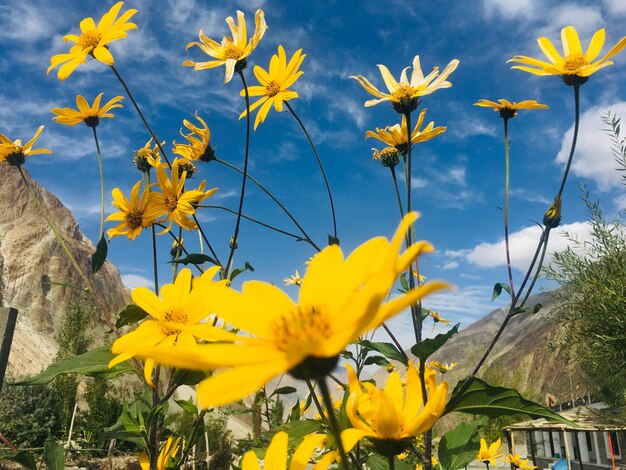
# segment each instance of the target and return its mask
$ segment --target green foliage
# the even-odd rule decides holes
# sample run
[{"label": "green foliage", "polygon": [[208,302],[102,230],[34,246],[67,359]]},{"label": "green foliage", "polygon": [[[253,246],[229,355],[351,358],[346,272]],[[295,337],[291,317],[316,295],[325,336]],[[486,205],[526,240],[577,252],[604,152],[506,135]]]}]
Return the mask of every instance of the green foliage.
[{"label": "green foliage", "polygon": [[89,381],[85,390],[84,399],[87,405],[87,409],[81,413],[79,430],[82,430],[84,435],[88,437],[87,441],[93,443],[95,447],[101,447],[105,444],[105,439],[102,433],[104,429],[113,425],[122,412],[123,406],[120,400],[112,396],[110,392],[112,388],[110,382],[100,378],[94,378]]},{"label": "green foliage", "polygon": [[44,443],[44,448],[43,459],[48,469],[49,470],[62,470],[66,467],[64,465],[65,457],[65,453],[62,447],[59,445],[51,434],[49,434]]},{"label": "green foliage", "polygon": [[439,334],[434,338],[428,338],[423,340],[411,347],[411,352],[424,363],[433,354],[449,340],[453,336],[458,333],[460,323],[458,323],[445,333]]},{"label": "green foliage", "polygon": [[484,424],[484,420],[479,420],[469,423],[461,423],[454,429],[448,432],[443,435],[439,444],[438,455],[441,466],[443,470],[456,470],[465,467],[475,459],[480,449],[480,438],[477,430]]}]

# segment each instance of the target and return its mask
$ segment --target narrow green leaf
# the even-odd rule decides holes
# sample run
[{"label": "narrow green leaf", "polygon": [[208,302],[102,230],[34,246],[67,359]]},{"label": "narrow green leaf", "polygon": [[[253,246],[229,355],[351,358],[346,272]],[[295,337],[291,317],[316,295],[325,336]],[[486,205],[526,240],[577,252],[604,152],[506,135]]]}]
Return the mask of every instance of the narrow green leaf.
[{"label": "narrow green leaf", "polygon": [[386,358],[400,362],[406,366],[408,365],[405,356],[401,354],[396,347],[396,346],[391,343],[383,342],[375,342],[367,340],[363,340],[358,343],[367,349],[378,352],[384,355]]},{"label": "narrow green leaf", "polygon": [[484,424],[484,419],[470,423],[462,423],[452,430],[443,435],[439,444],[438,455],[442,470],[456,470],[466,466],[475,459],[480,449],[480,437],[477,430]]},{"label": "narrow green leaf", "polygon": [[35,456],[31,452],[25,451],[21,451],[11,456],[5,458],[12,461],[13,461],[30,470],[37,470],[37,464]]},{"label": "narrow green leaf", "polygon": [[106,260],[108,252],[108,245],[105,238],[104,233],[103,233],[97,245],[96,250],[92,255],[91,259],[92,275],[98,272],[103,265]]},{"label": "narrow green leaf", "polygon": [[297,388],[290,386],[286,386],[278,388],[269,396],[271,397],[275,395],[284,395],[291,394],[297,392]]},{"label": "narrow green leaf", "polygon": [[173,379],[174,383],[181,385],[196,385],[211,375],[211,371],[199,371],[191,370],[177,369],[174,375]]},{"label": "narrow green leaf", "polygon": [[338,238],[333,236],[329,234],[328,237],[328,245],[340,245],[340,242]]},{"label": "narrow green leaf", "polygon": [[511,297],[511,290],[509,285],[505,283],[496,283],[494,286],[492,296],[492,301],[494,300],[501,294],[502,290],[505,290]]},{"label": "narrow green leaf", "polygon": [[43,459],[47,466],[48,470],[64,470],[64,466],[65,454],[63,449],[56,441],[52,436],[49,430],[49,434],[44,443],[44,450]]},{"label": "narrow green leaf", "polygon": [[400,277],[400,281],[401,285],[405,292],[409,290],[409,286],[406,275],[407,275],[406,273],[402,273]]},{"label": "narrow green leaf", "polygon": [[136,305],[131,304],[126,307],[119,313],[118,318],[115,324],[116,328],[120,328],[126,325],[134,324],[140,321],[145,318],[149,314],[140,307]]},{"label": "narrow green leaf", "polygon": [[363,364],[365,365],[369,365],[374,364],[381,366],[386,366],[390,364],[388,360],[382,356],[376,356],[378,355],[374,356],[368,356],[365,360]]},{"label": "narrow green leaf", "polygon": [[175,400],[176,403],[185,411],[192,414],[192,415],[197,416],[198,414],[198,409],[196,405],[192,402],[187,400]]},{"label": "narrow green leaf", "polygon": [[285,425],[281,426],[280,430],[284,431],[288,434],[291,439],[297,439],[302,438],[309,434],[317,432],[324,432],[322,424],[320,422],[310,419],[303,420],[287,423]]},{"label": "narrow green leaf", "polygon": [[217,261],[213,258],[205,254],[196,253],[190,254],[184,258],[169,261],[168,263],[173,264],[182,264],[186,265],[189,264],[193,264],[200,265],[206,262],[211,263],[215,265],[218,265]]},{"label": "narrow green leaf", "polygon": [[427,359],[449,340],[453,336],[458,333],[460,323],[458,323],[445,333],[439,334],[434,338],[428,338],[419,342],[411,348],[411,352],[423,362],[421,363],[425,363]]},{"label": "narrow green leaf", "polygon": [[[477,378],[469,377],[457,384],[445,409],[444,414],[455,411],[476,415],[483,415],[492,418],[502,416],[508,416],[520,414],[535,419],[543,418],[549,421],[571,425],[572,423],[559,415],[540,405],[525,399],[515,390],[502,387],[491,386],[486,382]],[[468,387],[462,393],[458,393],[464,386]],[[469,386],[464,385],[469,381]]]},{"label": "narrow green leaf", "polygon": [[127,362],[119,364],[110,369],[108,367],[108,363],[115,357],[108,348],[103,346],[89,351],[83,354],[62,359],[52,364],[41,373],[27,380],[13,383],[10,385],[31,385],[46,384],[50,382],[59,375],[66,374],[77,374],[108,379],[135,369]]},{"label": "narrow green leaf", "polygon": [[246,261],[244,264],[244,268],[238,268],[233,270],[230,276],[230,280],[232,280],[242,273],[249,270],[249,271],[253,272],[254,268]]}]

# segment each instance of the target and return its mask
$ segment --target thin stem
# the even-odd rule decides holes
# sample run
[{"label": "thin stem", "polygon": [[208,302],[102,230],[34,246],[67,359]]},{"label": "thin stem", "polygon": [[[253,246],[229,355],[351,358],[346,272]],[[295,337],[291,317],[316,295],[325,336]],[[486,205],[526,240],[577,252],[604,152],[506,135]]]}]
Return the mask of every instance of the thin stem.
[{"label": "thin stem", "polygon": [[326,188],[328,194],[333,224],[333,234],[334,238],[337,238],[337,230],[336,217],[333,199],[332,194],[325,170],[322,163],[321,159],[312,140],[303,123],[291,106],[288,102],[284,102],[286,106],[298,123],[303,131],[307,139],[314,154],[323,177]]},{"label": "thin stem", "polygon": [[152,239],[153,270],[154,284],[155,293],[158,297],[159,293],[158,267],[157,262],[157,250],[156,233],[154,225],[151,227]]},{"label": "thin stem", "polygon": [[395,167],[391,166],[390,169],[392,177],[395,192],[401,218],[404,218],[404,212],[398,185],[397,178],[395,170]]},{"label": "thin stem", "polygon": [[341,460],[341,465],[344,470],[349,470],[348,459],[342,442],[339,424],[336,416],[334,412],[332,401],[328,387],[324,377],[317,381],[321,392],[326,410],[331,432],[335,440]]},{"label": "thin stem", "polygon": [[579,111],[580,107],[579,90],[580,85],[574,85],[575,114],[575,118],[574,131],[571,148],[566,167],[558,193],[558,197],[562,196],[563,191],[566,183],[576,146],[579,127]]},{"label": "thin stem", "polygon": [[[283,204],[268,190],[262,185],[254,178],[248,174],[247,177],[249,179],[260,189],[270,197],[285,213],[294,223],[303,235],[303,239],[318,251],[322,251],[312,240],[295,218]],[[243,174],[243,171],[235,166],[223,160],[216,158],[215,161],[236,171]]]},{"label": "thin stem", "polygon": [[325,421],[325,416],[323,410],[323,408],[320,403],[315,392],[313,385],[312,385],[310,380],[306,379],[305,382],[309,390],[310,395],[311,393],[312,401],[314,402],[319,414],[323,421],[324,419]]},{"label": "thin stem", "polygon": [[169,166],[171,165],[169,160],[162,146],[160,141],[148,123],[128,87],[123,79],[114,65],[110,65],[111,68],[116,76],[116,77],[123,87],[126,93],[133,104],[138,114],[144,125],[154,140],[161,154]]},{"label": "thin stem", "polygon": [[[153,452],[150,452],[150,470],[157,470],[157,462],[159,454],[159,446],[160,430],[158,426],[158,414],[156,411],[152,416],[149,426],[149,444]],[[152,390],[152,405],[153,409],[159,405],[160,399],[158,392],[160,369],[160,365],[154,368],[152,376],[154,387]]]},{"label": "thin stem", "polygon": [[103,173],[103,166],[99,141],[97,135],[96,128],[95,125],[92,129],[97,151],[97,155],[99,168],[100,181],[101,191],[101,205],[100,228],[99,233],[98,240],[102,239],[103,235],[104,225],[105,198],[104,178]]},{"label": "thin stem", "polygon": [[533,289],[541,271],[544,259],[547,251],[548,243],[549,231],[547,231],[545,235],[545,240],[542,252],[538,263],[537,264],[537,268],[534,276],[521,303],[520,302],[520,307],[523,307],[526,303]]},{"label": "thin stem", "polygon": [[193,426],[192,432],[190,438],[187,442],[187,444],[179,461],[174,468],[174,470],[181,468],[185,465],[186,461],[193,446],[192,443],[195,443],[200,427],[200,423],[204,424],[204,417],[207,411],[208,410],[202,410],[198,415]]},{"label": "thin stem", "polygon": [[[179,239],[175,235],[171,233],[171,230],[167,232],[170,235],[180,248],[181,252],[185,254],[185,255],[189,255],[189,253],[187,249],[181,244]],[[194,266],[201,272],[199,273],[204,273],[204,271],[202,268],[202,266],[194,263]],[[159,226],[165,228],[165,227],[159,224]]]},{"label": "thin stem", "polygon": [[230,241],[230,250],[224,273],[225,278],[228,278],[235,251],[237,248],[239,231],[245,195],[249,158],[250,126],[250,107],[249,94],[243,71],[239,69],[238,73],[242,81],[245,93],[246,109],[246,137],[243,174],[238,211],[233,235]]},{"label": "thin stem", "polygon": [[395,456],[391,455],[388,455],[387,457],[389,469],[391,470],[395,470]]},{"label": "thin stem", "polygon": [[213,257],[217,262],[219,266],[222,266],[222,263],[221,263],[217,254],[214,250],[211,244],[203,231],[195,213],[192,216],[198,228],[198,230],[207,246],[209,249]]},{"label": "thin stem", "polygon": [[505,196],[504,219],[505,247],[510,291],[511,298],[515,298],[511,261],[510,256],[509,233],[508,221],[509,201],[510,168],[510,146],[508,134],[508,118],[503,118],[504,126],[505,159]]},{"label": "thin stem", "polygon": [[382,326],[396,347],[399,353],[403,356],[404,359],[408,365],[409,359],[403,348],[401,346],[399,342],[390,329],[386,324],[387,323],[383,323]]}]

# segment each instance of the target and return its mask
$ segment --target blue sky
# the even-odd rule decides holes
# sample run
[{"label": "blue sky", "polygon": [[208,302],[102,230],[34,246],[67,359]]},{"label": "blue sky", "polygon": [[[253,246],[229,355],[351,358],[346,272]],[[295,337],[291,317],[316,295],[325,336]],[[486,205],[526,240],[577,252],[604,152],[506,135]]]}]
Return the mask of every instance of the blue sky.
[{"label": "blue sky", "polygon": [[[245,71],[250,85],[255,83],[251,68],[255,63],[265,68],[281,43],[289,56],[300,47],[307,56],[301,68],[305,73],[293,87],[301,96],[291,103],[309,129],[324,161],[335,199],[341,244],[347,252],[374,235],[391,236],[399,220],[389,171],[371,160],[374,141],[363,139],[367,130],[396,123],[400,117],[385,104],[366,109],[362,103],[371,98],[349,75],[361,74],[384,89],[376,64],[386,64],[396,78],[418,53],[425,73],[458,57],[460,65],[450,78],[454,86],[426,97],[427,120],[447,127],[447,133],[414,148],[414,207],[423,214],[416,226],[418,237],[433,242],[438,252],[421,260],[421,268],[428,278],[444,278],[456,284],[458,290],[428,299],[427,305],[445,317],[467,325],[495,307],[490,301],[493,283],[506,280],[501,211],[504,195],[502,122],[493,111],[472,106],[479,98],[535,99],[550,106],[547,111],[523,111],[510,123],[512,168],[510,221],[517,285],[540,233],[532,221],[540,219],[558,188],[571,137],[573,118],[573,92],[556,77],[536,77],[510,68],[505,61],[517,54],[543,58],[535,38],[547,35],[560,50],[560,28],[575,25],[585,48],[596,29],[606,27],[607,39],[603,53],[620,39],[626,17],[626,0],[580,2],[484,0],[469,2],[445,0],[424,8],[407,0],[347,2],[331,1],[239,1],[151,0],[124,4],[140,11],[132,20],[140,27],[110,47],[117,65],[159,136],[169,144],[180,139],[179,127],[197,111],[207,122],[219,157],[241,167],[246,122],[236,120],[244,105],[237,77],[223,85],[223,68],[198,72],[180,65],[185,60],[206,60],[197,48],[185,51],[185,44],[196,40],[200,28],[217,41],[229,31],[224,19],[242,9],[252,32],[254,10],[263,8],[269,28]],[[33,0],[0,7],[0,131],[12,138],[29,139],[40,124],[47,126],[38,144],[54,150],[54,155],[35,156],[26,163],[28,171],[72,210],[86,235],[96,240],[99,220],[99,192],[96,156],[90,129],[82,125],[71,128],[52,122],[51,107],[74,106],[76,93],[92,99],[101,91],[107,100],[124,92],[106,65],[92,60],[61,83],[54,72],[46,76],[50,56],[69,50],[61,36],[78,31],[79,20],[90,15],[97,20],[114,2]],[[585,216],[577,186],[585,182],[610,215],[625,207],[626,200],[599,117],[609,109],[626,116],[626,53],[615,57],[616,64],[595,74],[581,89],[582,129],[570,180],[566,188],[563,222],[572,233],[586,234]],[[291,115],[272,111],[251,139],[251,174],[269,188],[293,212],[318,244],[323,244],[331,228],[327,199],[320,175],[306,140]],[[257,270],[251,276],[279,284],[297,269],[301,271],[312,252],[310,247],[244,221],[236,262],[249,261]],[[111,188],[118,186],[127,194],[139,175],[132,163],[132,151],[142,147],[149,137],[127,99],[114,120],[103,120],[98,128],[104,158],[108,214]],[[135,243],[119,237],[112,240],[108,253],[130,287],[150,280],[150,238],[146,232]],[[202,165],[196,178],[220,189],[211,202],[236,209],[240,176],[214,163]],[[295,233],[290,221],[257,189],[249,185],[244,213]],[[205,230],[224,259],[235,218],[217,209],[200,213]],[[168,279],[170,269],[164,262],[171,239],[160,238],[162,278]],[[556,234],[552,249],[562,248],[566,241]],[[405,315],[394,321],[401,330],[409,324]],[[196,236],[185,235],[186,243],[192,247]]]}]

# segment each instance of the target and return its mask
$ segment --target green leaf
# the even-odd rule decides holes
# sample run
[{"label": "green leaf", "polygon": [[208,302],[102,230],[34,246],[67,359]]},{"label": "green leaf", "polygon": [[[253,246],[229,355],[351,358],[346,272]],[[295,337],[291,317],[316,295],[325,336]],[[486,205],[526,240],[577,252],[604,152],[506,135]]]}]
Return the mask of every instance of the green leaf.
[{"label": "green leaf", "polygon": [[466,466],[475,459],[480,449],[480,437],[477,430],[484,424],[486,418],[470,423],[462,423],[452,430],[444,434],[441,439],[438,450],[438,457],[443,470],[456,470]]},{"label": "green leaf", "polygon": [[297,388],[290,386],[285,386],[283,387],[278,388],[269,396],[271,397],[275,395],[285,395],[297,392]]},{"label": "green leaf", "polygon": [[309,434],[317,432],[324,432],[322,424],[317,421],[310,419],[286,423],[285,425],[281,426],[280,430],[284,431],[288,434],[291,439],[297,439],[302,438]]},{"label": "green leaf", "polygon": [[340,245],[340,242],[338,238],[329,234],[328,235],[328,245]]},{"label": "green leaf", "polygon": [[511,297],[511,290],[509,285],[505,283],[496,283],[494,286],[492,296],[492,301],[494,300],[501,294],[502,290],[505,290]]},{"label": "green leaf", "polygon": [[382,342],[375,342],[367,340],[363,340],[358,343],[367,349],[378,352],[384,355],[387,359],[395,360],[407,366],[408,364],[406,359],[404,355],[400,353],[396,347],[392,343]]},{"label": "green leaf", "polygon": [[196,416],[198,415],[198,409],[196,405],[192,402],[187,400],[175,400],[175,401],[183,410]]},{"label": "green leaf", "polygon": [[363,364],[364,365],[368,365],[375,364],[381,366],[386,366],[390,364],[388,360],[381,356],[376,356],[378,355],[374,356],[368,356],[365,360]]},{"label": "green leaf", "polygon": [[438,334],[435,338],[428,338],[419,342],[411,348],[411,352],[423,362],[421,363],[425,363],[427,359],[449,340],[453,336],[458,333],[460,323],[456,323],[447,333]]},{"label": "green leaf", "polygon": [[512,312],[512,315],[515,315],[523,313],[529,314],[533,314],[537,313],[541,309],[542,305],[541,303],[537,303],[532,307],[515,307]]},{"label": "green leaf", "polygon": [[236,277],[242,273],[246,271],[250,271],[253,272],[254,268],[246,261],[244,264],[244,268],[240,268],[234,269],[230,276],[230,280],[232,280]]},{"label": "green leaf", "polygon": [[177,369],[174,375],[173,379],[174,383],[181,385],[196,385],[211,375],[211,371],[197,371],[193,370]]},{"label": "green leaf", "polygon": [[103,233],[97,245],[95,253],[92,254],[91,261],[92,271],[92,275],[98,272],[103,265],[106,260],[108,251],[108,245],[105,238],[104,233]]},{"label": "green leaf", "polygon": [[119,313],[118,318],[115,324],[115,328],[120,328],[126,325],[134,324],[140,321],[148,315],[148,313],[140,307],[136,305],[130,304]]},{"label": "green leaf", "polygon": [[41,373],[27,380],[13,383],[10,385],[33,385],[46,384],[50,382],[56,377],[63,374],[80,374],[93,377],[100,377],[106,379],[110,379],[126,372],[134,370],[132,366],[127,362],[119,364],[109,369],[107,364],[115,357],[106,346],[98,347],[83,354],[62,359],[52,364]]},{"label": "green leaf", "polygon": [[63,449],[56,441],[52,436],[49,430],[49,434],[45,441],[44,446],[44,450],[43,459],[47,466],[48,470],[64,470],[64,466],[65,454]]},{"label": "green leaf", "polygon": [[400,277],[400,281],[401,285],[405,292],[409,290],[409,285],[407,279],[407,273],[402,273]]},{"label": "green leaf", "polygon": [[[520,414],[536,419],[543,418],[549,421],[571,425],[572,423],[559,415],[540,405],[525,399],[515,390],[502,387],[491,386],[486,382],[477,378],[469,377],[457,384],[445,409],[444,414],[455,411],[476,415],[483,415],[492,418],[502,416],[508,416]],[[460,393],[463,387],[468,387]]]},{"label": "green leaf", "polygon": [[31,453],[27,451],[20,451],[13,456],[4,457],[7,459],[15,462],[30,470],[37,470],[37,464],[35,456]]},{"label": "green leaf", "polygon": [[[368,467],[372,470],[388,470],[389,466],[387,458],[377,454],[373,454],[368,457],[367,462]],[[415,468],[414,465],[406,461],[401,461],[396,458],[394,460],[394,468],[397,470],[412,470]]]},{"label": "green leaf", "polygon": [[217,261],[213,258],[205,254],[197,253],[193,253],[195,254],[190,254],[183,258],[176,260],[167,261],[171,264],[185,264],[183,265],[191,264],[200,265],[207,262],[211,263],[215,265],[218,265]]}]

